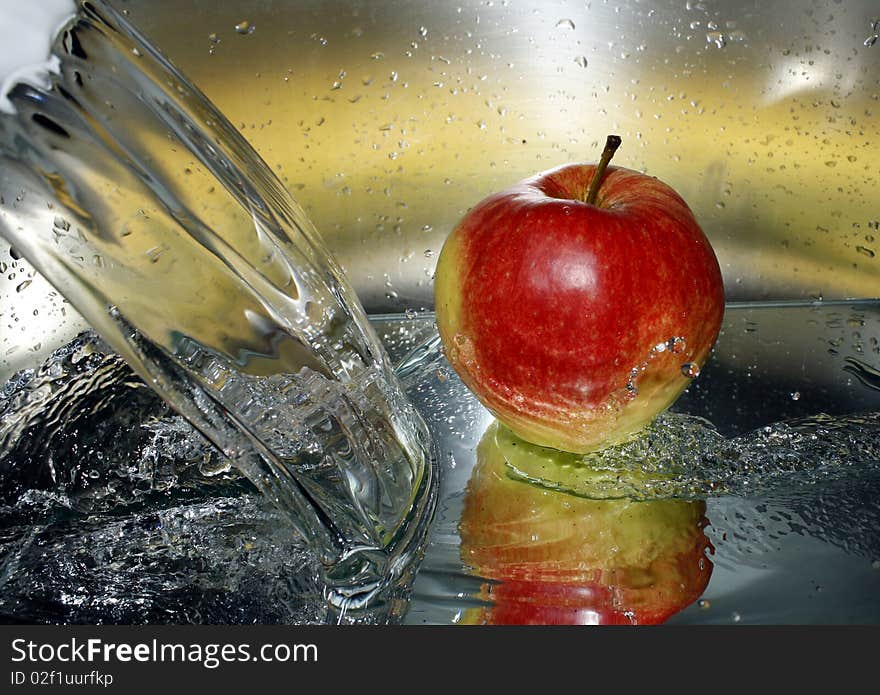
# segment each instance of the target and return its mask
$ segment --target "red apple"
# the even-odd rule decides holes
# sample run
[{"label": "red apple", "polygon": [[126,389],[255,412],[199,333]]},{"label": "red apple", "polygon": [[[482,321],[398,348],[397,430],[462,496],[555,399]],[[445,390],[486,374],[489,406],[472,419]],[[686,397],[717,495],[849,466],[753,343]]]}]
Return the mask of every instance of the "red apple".
[{"label": "red apple", "polygon": [[[704,502],[673,499],[634,501],[629,499],[591,500],[510,477],[507,446],[515,442],[518,457],[528,456],[530,448],[539,449],[522,440],[515,441],[496,423],[489,428],[477,448],[477,463],[467,486],[459,528],[462,561],[487,581],[479,595],[488,605],[465,612],[461,622],[499,624],[659,624],[698,599],[706,589],[713,567],[705,553],[712,547],[703,530],[707,524]],[[593,475],[601,479],[605,474],[581,467],[585,487]],[[558,465],[565,466],[571,456],[559,451]],[[628,482],[638,485],[640,479],[637,471]],[[547,450],[535,453],[546,458]]]},{"label": "red apple", "polygon": [[611,137],[599,165],[569,164],[547,171],[481,201],[462,219],[444,244],[435,273],[435,299],[437,323],[449,362],[484,405],[519,436],[531,442],[574,452],[587,452],[627,439],[674,402],[703,365],[718,335],[725,305],[722,278],[714,252],[685,202],[673,189],[651,176],[622,168],[606,167],[616,146]]}]

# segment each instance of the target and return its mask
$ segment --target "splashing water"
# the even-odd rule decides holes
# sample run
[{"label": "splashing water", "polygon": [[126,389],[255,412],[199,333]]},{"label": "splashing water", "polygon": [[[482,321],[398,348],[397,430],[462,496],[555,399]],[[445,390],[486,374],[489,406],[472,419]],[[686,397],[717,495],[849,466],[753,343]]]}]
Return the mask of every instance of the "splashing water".
[{"label": "splashing water", "polygon": [[[333,619],[323,599],[319,560],[282,514],[183,418],[177,415],[93,334],[86,334],[56,352],[41,368],[19,373],[0,390],[0,614],[11,620],[78,622],[320,622]],[[781,538],[805,531],[845,550],[848,568],[865,554],[868,571],[877,549],[872,529],[879,514],[854,496],[854,480],[873,487],[880,478],[880,420],[876,414],[799,417],[726,438],[703,418],[670,411],[639,437],[596,455],[572,456],[526,444],[500,429],[496,437],[511,478],[559,498],[562,506],[571,495],[602,501],[629,498],[653,504],[664,499],[708,500],[717,581],[723,581],[733,561],[737,567],[772,564]],[[445,474],[441,517],[433,528],[428,557],[416,585],[413,620],[444,621],[444,611],[464,609],[480,594],[480,579],[460,569],[457,528],[462,496],[476,445],[491,420],[446,364],[431,317],[401,318],[384,320],[381,334],[406,392],[426,419],[439,444]],[[367,620],[399,619],[411,599],[403,590],[396,597],[396,612],[370,613]],[[700,614],[703,621],[724,610],[725,602],[711,593],[713,610]],[[843,502],[855,515],[828,516]]]},{"label": "splashing water", "polygon": [[[121,15],[101,0],[81,0],[51,44],[51,58],[40,66],[4,72],[0,140],[0,233],[57,287],[134,371],[222,452],[209,466],[228,466],[229,461],[290,520],[320,560],[331,601],[343,612],[375,601],[410,574],[419,557],[433,506],[436,477],[429,435],[404,394],[356,296],[306,216],[231,124]],[[7,406],[12,424],[0,455],[18,446],[28,415],[14,403]],[[95,385],[111,387],[123,372],[118,364],[102,366]],[[65,415],[66,394],[38,406]],[[96,485],[83,481],[84,499],[95,500]],[[147,483],[129,480],[120,489]]]},{"label": "splashing water", "polygon": [[495,435],[499,446],[505,454],[510,476],[540,486],[591,499],[629,498],[646,500],[668,498],[701,499],[712,496],[729,495],[747,496],[771,491],[780,486],[811,485],[822,483],[857,468],[880,468],[880,413],[840,417],[821,414],[766,426],[744,435],[726,439],[705,419],[685,414],[668,412],[661,415],[644,431],[631,441],[595,453],[575,455],[535,446],[521,440],[505,429]]}]

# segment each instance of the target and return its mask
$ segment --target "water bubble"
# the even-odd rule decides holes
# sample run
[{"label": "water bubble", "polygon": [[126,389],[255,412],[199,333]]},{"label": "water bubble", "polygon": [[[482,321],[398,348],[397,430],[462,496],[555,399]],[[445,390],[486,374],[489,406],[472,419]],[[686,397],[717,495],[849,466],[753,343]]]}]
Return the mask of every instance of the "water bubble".
[{"label": "water bubble", "polygon": [[684,363],[681,367],[681,373],[686,377],[692,379],[698,377],[700,373],[700,369],[698,365],[692,362],[687,362],[689,363]]},{"label": "water bubble", "polygon": [[567,18],[564,18],[559,20],[556,24],[556,28],[571,30],[575,30],[575,24],[572,20]]},{"label": "water bubble", "polygon": [[235,32],[241,35],[248,35],[252,34],[255,30],[255,25],[251,24],[251,22],[247,20],[243,20],[234,26]]},{"label": "water bubble", "polygon": [[676,336],[672,338],[667,342],[667,346],[670,351],[675,354],[680,354],[685,350],[686,346],[686,342],[685,338]]},{"label": "water bubble", "polygon": [[707,43],[713,43],[717,48],[721,49],[726,45],[726,41],[725,37],[723,33],[719,31],[711,31],[706,33],[706,39]]},{"label": "water bubble", "polygon": [[880,37],[880,34],[878,34],[878,28],[880,28],[880,20],[874,20],[871,25],[871,29],[872,35],[865,39],[864,44],[865,47],[870,47],[874,45]]},{"label": "water bubble", "polygon": [[156,246],[149,249],[144,253],[152,263],[156,263],[164,253],[166,249],[162,247]]}]

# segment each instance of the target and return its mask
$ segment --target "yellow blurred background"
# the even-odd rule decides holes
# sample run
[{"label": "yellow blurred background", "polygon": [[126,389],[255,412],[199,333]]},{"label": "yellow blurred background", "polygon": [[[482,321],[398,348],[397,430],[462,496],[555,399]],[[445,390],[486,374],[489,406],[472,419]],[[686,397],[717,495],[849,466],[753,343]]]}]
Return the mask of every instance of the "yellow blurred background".
[{"label": "yellow blurred background", "polygon": [[[635,0],[571,2],[494,0],[439,2],[332,0],[255,0],[227,3],[202,0],[115,0],[137,26],[214,101],[259,152],[309,214],[349,274],[369,312],[432,307],[432,273],[443,241],[462,214],[482,197],[534,173],[565,162],[596,159],[607,133],[619,133],[624,141],[614,163],[654,174],[676,188],[690,204],[719,256],[729,300],[818,299],[880,296],[879,250],[880,42],[876,41],[880,8],[866,0],[756,1]],[[46,285],[34,282],[29,295],[14,291],[28,274],[21,260],[11,281],[7,248],[3,247],[0,322],[41,303]]]}]

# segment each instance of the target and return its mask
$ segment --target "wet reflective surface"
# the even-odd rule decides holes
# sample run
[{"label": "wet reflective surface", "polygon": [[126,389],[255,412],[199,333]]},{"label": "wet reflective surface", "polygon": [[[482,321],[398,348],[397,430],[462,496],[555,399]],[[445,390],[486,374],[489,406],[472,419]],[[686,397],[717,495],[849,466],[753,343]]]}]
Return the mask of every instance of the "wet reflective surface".
[{"label": "wet reflective surface", "polygon": [[[729,298],[877,296],[873,101],[878,53],[876,18],[867,3],[812,2],[801,6],[654,2],[550,3],[538,10],[503,2],[429,6],[392,2],[367,8],[357,3],[188,3],[185,22],[165,2],[115,2],[214,98],[315,218],[368,308],[376,312],[429,305],[436,251],[455,222],[478,197],[549,166],[582,158],[613,127],[632,145],[623,164],[659,176],[684,194],[719,252]],[[545,452],[518,453],[438,356],[430,316],[406,314],[376,320],[411,395],[441,445],[444,495],[406,621],[436,623],[493,621],[876,622],[878,618],[877,420],[880,354],[877,304],[866,302],[732,305],[715,356],[675,408],[648,436],[597,460],[570,460]],[[0,397],[0,610],[4,620],[30,622],[320,622],[328,619],[313,556],[264,500],[186,425],[138,383],[116,357],[87,338],[49,360],[39,381],[31,372],[9,382]],[[18,253],[0,247],[0,383],[71,339],[85,325]],[[637,509],[646,520],[653,505],[681,510],[682,524],[643,523],[617,521],[614,510]],[[639,612],[634,593],[669,597],[662,610]],[[513,513],[518,533],[501,543],[492,533]],[[548,535],[561,547],[537,559],[528,553]],[[550,526],[533,530],[529,511]],[[504,508],[517,495],[532,502]]]},{"label": "wet reflective surface", "polygon": [[[875,623],[880,621],[880,533],[877,411],[880,407],[880,392],[862,365],[877,365],[876,337],[880,328],[880,305],[856,302],[839,304],[729,306],[719,344],[699,377],[666,418],[676,424],[631,447],[631,458],[608,456],[597,467],[573,471],[573,463],[554,455],[504,455],[505,467],[498,464],[499,445],[486,446],[495,426],[490,415],[473,405],[456,379],[441,367],[425,411],[446,452],[440,512],[407,618],[410,623],[535,622],[803,623]],[[546,479],[523,481],[512,464],[534,466]],[[615,499],[615,495],[640,493],[645,502]],[[721,458],[699,458],[725,451],[732,456],[726,469]],[[634,504],[643,506],[634,520],[623,513]],[[668,506],[670,513],[652,512],[652,505]]]},{"label": "wet reflective surface", "polygon": [[[374,322],[410,396],[439,443],[442,470],[441,497],[425,559],[415,581],[405,623],[536,622],[619,623],[875,623],[880,621],[880,462],[877,457],[880,393],[871,372],[880,362],[870,337],[880,335],[880,305],[871,302],[819,305],[729,306],[722,338],[700,377],[640,452],[588,464],[543,451],[511,453],[524,445],[504,435],[437,354],[431,315],[374,317]],[[140,623],[145,622],[323,622],[329,620],[313,556],[279,515],[246,480],[224,465],[202,439],[91,338],[60,352],[47,375],[61,387],[46,417],[14,419],[26,411],[24,383],[40,376],[28,372],[3,386],[0,414],[5,448],[0,506],[0,606],[4,622]],[[725,473],[711,454],[739,452]],[[684,461],[683,440],[709,464]],[[543,475],[541,480],[522,480],[523,470]],[[390,619],[381,614],[364,618],[374,623]]]}]

